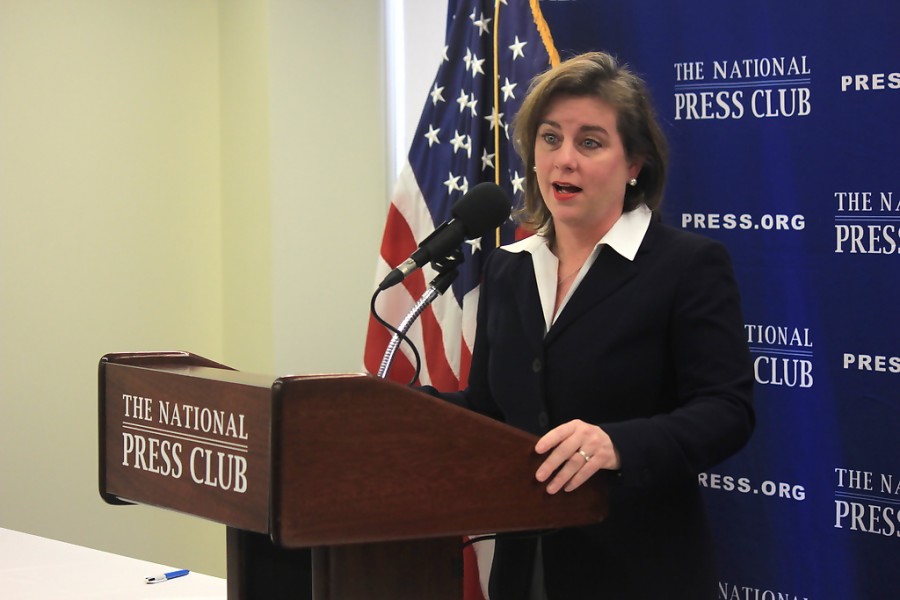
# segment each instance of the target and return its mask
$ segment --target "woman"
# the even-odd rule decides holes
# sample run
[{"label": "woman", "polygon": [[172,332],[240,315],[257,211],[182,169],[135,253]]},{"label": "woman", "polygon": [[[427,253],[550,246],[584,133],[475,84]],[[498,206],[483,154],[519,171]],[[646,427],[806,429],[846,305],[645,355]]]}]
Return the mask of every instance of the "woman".
[{"label": "woman", "polygon": [[610,478],[610,514],[605,522],[533,538],[501,537],[497,539],[490,585],[490,600],[534,598],[567,599],[714,599],[717,587],[710,543],[696,476],[743,447],[753,430],[752,376],[737,288],[727,253],[719,243],[662,225],[655,215],[661,201],[666,171],[666,148],[643,82],[605,53],[591,53],[575,57],[536,78],[514,122],[517,147],[528,169],[524,206],[519,217],[537,234],[493,253],[486,266],[468,389],[447,398],[541,436],[534,449],[547,457],[535,475],[550,494],[572,491],[593,476]]}]

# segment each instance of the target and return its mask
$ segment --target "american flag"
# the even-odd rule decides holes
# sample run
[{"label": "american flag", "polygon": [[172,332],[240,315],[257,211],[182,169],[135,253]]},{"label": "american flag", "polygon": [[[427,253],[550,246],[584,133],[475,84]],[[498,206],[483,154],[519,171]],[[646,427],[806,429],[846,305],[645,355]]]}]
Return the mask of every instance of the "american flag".
[{"label": "american flag", "polygon": [[[402,263],[439,224],[451,218],[450,209],[470,188],[485,180],[499,184],[517,204],[525,178],[523,167],[512,146],[510,124],[533,77],[559,60],[537,0],[450,0],[443,56],[420,119],[414,139],[394,191],[382,242],[376,280],[381,281],[390,269]],[[452,288],[423,312],[408,334],[420,352],[422,360],[419,382],[449,392],[465,387],[475,332],[475,320],[482,263],[493,249],[521,237],[511,220],[491,235],[467,242],[463,249],[464,261]],[[437,273],[427,266],[379,296],[376,311],[388,322],[397,326]],[[371,373],[377,373],[392,334],[370,319],[365,350],[365,368]],[[412,355],[405,343],[395,357],[388,377],[406,384],[414,374]]]}]

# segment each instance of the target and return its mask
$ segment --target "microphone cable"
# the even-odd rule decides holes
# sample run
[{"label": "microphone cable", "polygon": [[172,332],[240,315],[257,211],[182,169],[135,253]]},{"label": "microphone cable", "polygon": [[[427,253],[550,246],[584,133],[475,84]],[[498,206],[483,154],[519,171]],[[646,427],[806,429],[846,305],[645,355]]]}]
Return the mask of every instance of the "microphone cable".
[{"label": "microphone cable", "polygon": [[393,334],[399,337],[401,343],[405,342],[412,351],[414,358],[413,365],[414,369],[414,373],[407,385],[412,386],[418,381],[421,370],[421,358],[419,352],[414,343],[408,336],[382,318],[378,313],[376,307],[376,300],[383,290],[378,287],[371,298],[370,307],[370,312],[374,319]]}]

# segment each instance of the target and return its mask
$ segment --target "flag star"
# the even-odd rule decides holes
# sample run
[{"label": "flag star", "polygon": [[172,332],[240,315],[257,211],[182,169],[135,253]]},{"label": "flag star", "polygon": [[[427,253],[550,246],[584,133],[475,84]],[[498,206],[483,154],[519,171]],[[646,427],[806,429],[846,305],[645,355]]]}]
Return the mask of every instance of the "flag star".
[{"label": "flag star", "polygon": [[470,70],[471,66],[472,56],[473,56],[471,50],[467,47],[465,56],[463,59],[464,64],[465,62],[466,67],[466,71]]},{"label": "flag star", "polygon": [[469,184],[466,177],[463,177],[463,181],[462,185],[457,188],[464,194],[468,193],[469,185]]},{"label": "flag star", "polygon": [[478,59],[477,55],[473,54],[471,61],[471,68],[473,77],[477,74],[484,74],[482,66],[486,59]]},{"label": "flag star", "polygon": [[506,139],[508,140],[510,139],[509,130],[509,123],[501,122],[501,126],[503,127]]},{"label": "flag star", "polygon": [[515,43],[507,47],[513,51],[513,60],[514,62],[518,56],[524,58],[524,54],[523,49],[527,42],[523,42],[519,40],[518,36],[515,37]]},{"label": "flag star", "polygon": [[448,194],[460,189],[458,185],[459,176],[453,176],[452,173],[448,172],[448,179],[443,183],[448,189]]},{"label": "flag star", "polygon": [[500,88],[503,93],[503,100],[507,102],[510,97],[515,98],[513,91],[517,84],[518,83],[511,83],[508,78],[504,78],[506,83]]},{"label": "flag star", "polygon": [[438,138],[438,133],[440,132],[440,128],[434,130],[433,125],[429,124],[429,131],[424,135],[429,143],[429,147],[436,143],[438,144],[441,142]]},{"label": "flag star", "polygon": [[492,19],[490,18],[485,18],[483,11],[479,20],[473,20],[474,25],[479,28],[479,38],[482,34],[489,33],[489,29],[488,25]]},{"label": "flag star", "polygon": [[470,245],[471,249],[471,255],[473,255],[477,252],[481,251],[481,237],[477,238],[468,240],[465,242]]},{"label": "flag star", "polygon": [[489,154],[485,148],[482,155],[481,159],[482,163],[482,172],[488,168],[495,168],[493,162],[494,156],[495,158],[495,153]]},{"label": "flag star", "polygon": [[483,118],[489,122],[490,131],[493,131],[496,123],[502,123],[502,119],[505,113],[497,113],[497,109],[495,105],[494,107],[492,107],[492,114]]},{"label": "flag star", "polygon": [[454,150],[454,155],[461,148],[466,149],[466,136],[462,134],[457,130],[455,133],[453,138],[450,142]]},{"label": "flag star", "polygon": [[460,94],[456,101],[459,105],[460,109],[461,114],[467,107],[469,103],[469,97],[464,90],[460,90]]},{"label": "flag star", "polygon": [[473,9],[473,11],[471,15],[469,15],[469,19],[474,22],[475,21],[477,12],[476,9]]},{"label": "flag star", "polygon": [[465,143],[463,146],[467,153],[467,158],[471,159],[472,149],[471,136],[467,134]]},{"label": "flag star", "polygon": [[477,116],[477,112],[476,108],[478,100],[476,98],[474,93],[472,93],[466,105],[471,111],[471,116]]},{"label": "flag star", "polygon": [[443,47],[442,58],[442,62],[449,62],[448,54],[449,46],[450,45],[446,45]]},{"label": "flag star", "polygon": [[526,178],[519,176],[518,171],[515,171],[513,176],[510,181],[513,187],[513,192],[520,192],[524,193],[524,189],[523,184]]},{"label": "flag star", "polygon": [[436,82],[430,94],[432,101],[433,105],[435,105],[439,102],[446,102],[442,94],[442,93],[445,88],[443,86],[439,87]]}]

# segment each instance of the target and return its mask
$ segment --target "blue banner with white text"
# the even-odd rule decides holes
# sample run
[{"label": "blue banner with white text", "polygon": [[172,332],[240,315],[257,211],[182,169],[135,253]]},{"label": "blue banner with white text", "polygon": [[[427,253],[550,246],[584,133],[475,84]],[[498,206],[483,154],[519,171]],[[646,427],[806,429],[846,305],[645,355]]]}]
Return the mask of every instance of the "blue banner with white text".
[{"label": "blue banner with white text", "polygon": [[762,0],[753,2],[626,0],[542,0],[540,5],[562,58],[587,50],[610,51],[647,80],[671,147],[671,174],[663,207],[663,220],[722,241],[731,251],[743,296],[746,336],[754,359],[758,424],[753,439],[741,453],[700,477],[719,548],[720,566],[719,597],[723,600],[883,600],[900,596],[900,219],[900,3],[892,0],[862,0],[809,3]]}]

